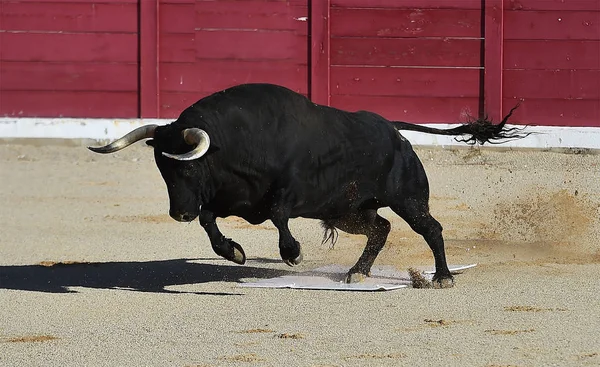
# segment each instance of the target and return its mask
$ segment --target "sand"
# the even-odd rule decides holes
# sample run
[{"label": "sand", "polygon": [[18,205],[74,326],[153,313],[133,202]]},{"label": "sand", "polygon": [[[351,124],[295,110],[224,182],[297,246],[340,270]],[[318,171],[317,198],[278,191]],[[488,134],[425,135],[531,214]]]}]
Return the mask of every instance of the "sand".
[{"label": "sand", "polygon": [[[3,143],[0,150],[0,365],[7,366],[482,366],[600,366],[600,280],[600,156],[586,152],[503,151],[480,149],[417,149],[430,178],[432,214],[443,224],[449,263],[480,265],[457,276],[454,289],[403,289],[386,292],[344,292],[240,288],[239,281],[273,277],[330,264],[352,265],[362,251],[365,237],[342,234],[333,249],[321,244],[322,230],[317,221],[298,219],[291,222],[292,231],[303,246],[305,262],[293,269],[279,261],[276,231],[270,222],[254,227],[235,217],[219,221],[223,232],[243,245],[250,262],[242,267],[219,259],[212,251],[206,236],[197,223],[178,223],[168,218],[168,197],[149,147],[139,144],[111,156],[95,155],[80,146]],[[388,210],[379,211],[392,221],[393,231],[376,264],[393,265],[399,269],[432,264],[432,256],[424,241]]]}]

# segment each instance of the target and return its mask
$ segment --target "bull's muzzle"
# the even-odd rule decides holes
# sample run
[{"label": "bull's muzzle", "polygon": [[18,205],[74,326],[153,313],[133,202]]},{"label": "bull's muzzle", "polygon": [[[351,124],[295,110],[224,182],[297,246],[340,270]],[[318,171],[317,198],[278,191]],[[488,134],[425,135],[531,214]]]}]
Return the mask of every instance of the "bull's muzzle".
[{"label": "bull's muzzle", "polygon": [[192,214],[185,212],[170,211],[169,214],[173,219],[179,222],[190,222],[194,220],[197,216],[196,214]]}]

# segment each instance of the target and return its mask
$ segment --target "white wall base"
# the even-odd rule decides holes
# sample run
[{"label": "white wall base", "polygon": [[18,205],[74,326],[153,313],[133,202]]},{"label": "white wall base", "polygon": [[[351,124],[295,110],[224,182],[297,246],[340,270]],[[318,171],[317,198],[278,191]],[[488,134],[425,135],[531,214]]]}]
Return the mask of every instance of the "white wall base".
[{"label": "white wall base", "polygon": [[[21,138],[92,139],[101,141],[112,140],[120,137],[137,127],[147,124],[154,124],[163,125],[174,121],[170,119],[102,119],[70,118],[0,118],[0,138]],[[577,148],[600,149],[600,127],[555,127],[531,126],[526,131],[534,133],[523,139],[508,142],[499,146],[510,148],[537,148],[541,149],[556,148]],[[401,131],[402,135],[406,137],[413,145],[458,146],[465,146],[465,144],[455,141],[453,137],[441,136],[408,131]],[[454,124],[426,124],[430,126],[440,128],[448,128],[458,126]]]}]

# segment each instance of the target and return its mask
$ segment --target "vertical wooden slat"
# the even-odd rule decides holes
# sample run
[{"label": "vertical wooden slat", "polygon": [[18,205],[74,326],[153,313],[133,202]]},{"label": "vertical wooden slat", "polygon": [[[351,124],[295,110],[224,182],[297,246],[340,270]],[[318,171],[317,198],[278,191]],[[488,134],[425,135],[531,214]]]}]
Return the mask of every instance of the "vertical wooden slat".
[{"label": "vertical wooden slat", "polygon": [[139,39],[140,45],[139,76],[140,84],[139,89],[140,111],[140,117],[145,118],[159,118],[159,78],[158,71],[159,59],[158,55],[159,43],[159,8],[159,0],[139,0]]},{"label": "vertical wooden slat", "polygon": [[484,15],[484,35],[485,39],[484,44],[484,109],[488,116],[495,121],[500,121],[502,117],[502,94],[503,72],[503,43],[504,39],[503,32],[503,17],[504,13],[503,4],[503,0],[485,0]]},{"label": "vertical wooden slat", "polygon": [[310,7],[310,23],[311,55],[310,94],[311,100],[315,103],[326,105],[330,105],[330,0],[311,0]]}]

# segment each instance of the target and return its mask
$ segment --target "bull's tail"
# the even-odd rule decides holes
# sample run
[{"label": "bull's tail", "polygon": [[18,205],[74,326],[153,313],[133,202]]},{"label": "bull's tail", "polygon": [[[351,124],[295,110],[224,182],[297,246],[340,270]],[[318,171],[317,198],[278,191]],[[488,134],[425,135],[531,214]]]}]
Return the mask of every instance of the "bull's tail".
[{"label": "bull's tail", "polygon": [[400,121],[391,121],[394,127],[400,130],[407,130],[433,134],[439,135],[460,136],[463,138],[454,138],[458,141],[470,144],[480,143],[482,145],[487,142],[491,144],[500,144],[510,140],[521,139],[531,134],[529,133],[520,133],[527,126],[519,127],[505,127],[506,123],[512,114],[519,106],[517,103],[503,119],[500,123],[495,125],[486,117],[477,119],[451,129],[440,129],[423,126]]}]

